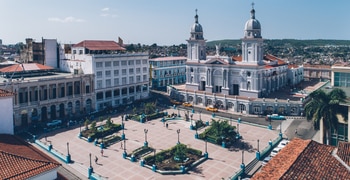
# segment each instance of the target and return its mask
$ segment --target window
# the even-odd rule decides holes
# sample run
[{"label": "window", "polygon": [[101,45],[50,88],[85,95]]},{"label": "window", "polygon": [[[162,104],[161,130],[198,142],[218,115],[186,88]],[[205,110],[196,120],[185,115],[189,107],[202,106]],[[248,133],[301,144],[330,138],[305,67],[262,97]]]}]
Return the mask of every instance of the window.
[{"label": "window", "polygon": [[140,65],[141,64],[141,60],[136,60],[136,65]]},{"label": "window", "polygon": [[73,54],[76,54],[76,50],[73,50]]},{"label": "window", "polygon": [[109,71],[105,71],[105,76],[107,77],[111,77],[111,71],[107,70]]},{"label": "window", "polygon": [[136,82],[141,82],[141,76],[136,76]]},{"label": "window", "polygon": [[120,89],[115,89],[113,93],[114,97],[120,96]]},{"label": "window", "polygon": [[147,64],[147,60],[142,60],[142,64]]},{"label": "window", "polygon": [[107,61],[106,63],[105,61],[105,67],[111,67],[111,61]]},{"label": "window", "polygon": [[114,86],[120,85],[119,84],[119,78],[115,78],[114,81]]},{"label": "window", "polygon": [[103,66],[102,62],[96,62],[96,68],[102,68]]},{"label": "window", "polygon": [[111,79],[107,79],[106,82],[106,87],[111,87]]},{"label": "window", "polygon": [[143,75],[143,81],[147,81],[147,75]]},{"label": "window", "polygon": [[129,61],[128,62],[129,65],[134,65],[134,60],[131,60]]},{"label": "window", "polygon": [[134,77],[129,77],[129,84],[130,84],[134,83]]},{"label": "window", "polygon": [[102,78],[102,71],[97,71],[96,75],[98,79],[99,78]]},{"label": "window", "polygon": [[127,65],[127,61],[123,60],[122,62],[121,60],[121,64],[122,66],[126,66]]},{"label": "window", "polygon": [[122,75],[126,75],[126,69],[122,69]]},{"label": "window", "polygon": [[122,80],[122,85],[126,85],[127,84],[126,79],[126,77],[123,77]]},{"label": "window", "polygon": [[119,66],[119,61],[113,61],[113,66]]},{"label": "window", "polygon": [[79,54],[83,54],[83,50],[79,50]]},{"label": "window", "polygon": [[114,70],[114,76],[119,76],[119,70]]},{"label": "window", "polygon": [[134,74],[134,69],[129,69],[129,74]]},{"label": "window", "polygon": [[143,73],[147,72],[147,67],[143,67]]},{"label": "window", "polygon": [[98,89],[102,88],[102,80],[97,80],[97,87]]},{"label": "window", "polygon": [[136,68],[136,74],[140,74],[141,72],[141,68]]}]

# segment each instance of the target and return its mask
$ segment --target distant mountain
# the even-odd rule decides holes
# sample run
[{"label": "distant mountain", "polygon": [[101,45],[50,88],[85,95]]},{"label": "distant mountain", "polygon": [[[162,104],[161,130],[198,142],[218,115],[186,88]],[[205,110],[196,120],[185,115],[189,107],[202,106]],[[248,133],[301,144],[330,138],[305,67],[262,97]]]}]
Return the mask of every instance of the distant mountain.
[{"label": "distant mountain", "polygon": [[[287,39],[264,39],[264,43],[268,45],[275,46],[287,46],[285,45],[297,47],[300,46],[325,46],[329,45],[338,46],[350,46],[350,40],[331,40],[323,39],[307,40]],[[213,47],[214,47],[219,44],[223,47],[231,47],[240,46],[240,45],[242,41],[241,39],[235,39],[229,40],[231,39],[226,39],[224,40],[208,41],[206,46]]]}]

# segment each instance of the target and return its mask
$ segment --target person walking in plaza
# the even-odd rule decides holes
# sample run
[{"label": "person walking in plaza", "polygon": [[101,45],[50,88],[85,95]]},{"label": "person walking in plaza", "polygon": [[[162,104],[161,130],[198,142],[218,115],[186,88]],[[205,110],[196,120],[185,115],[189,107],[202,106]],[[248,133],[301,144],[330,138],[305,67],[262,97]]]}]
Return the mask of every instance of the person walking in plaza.
[{"label": "person walking in plaza", "polygon": [[168,130],[168,123],[166,123],[166,127]]},{"label": "person walking in plaza", "polygon": [[95,156],[95,161],[96,165],[98,162],[98,158],[99,157]]},{"label": "person walking in plaza", "polygon": [[296,128],[295,131],[295,135],[299,134],[298,133]]},{"label": "person walking in plaza", "polygon": [[103,153],[104,153],[103,149],[101,149],[101,155],[103,158]]}]

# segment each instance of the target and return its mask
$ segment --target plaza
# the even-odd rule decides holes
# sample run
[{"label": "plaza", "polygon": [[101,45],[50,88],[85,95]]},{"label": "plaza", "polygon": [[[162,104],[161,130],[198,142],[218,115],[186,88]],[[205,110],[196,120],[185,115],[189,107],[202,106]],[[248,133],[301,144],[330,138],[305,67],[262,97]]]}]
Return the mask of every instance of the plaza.
[{"label": "plaza", "polygon": [[[242,162],[246,165],[256,157],[256,151],[258,147],[258,138],[260,151],[268,146],[269,141],[277,138],[279,131],[274,130],[270,130],[266,127],[250,125],[242,123],[239,124],[239,134],[243,137],[243,141],[253,147],[247,151],[246,149],[242,154],[242,150],[234,151],[211,143],[207,143],[207,150],[210,158],[184,174],[170,175],[164,175],[154,172],[150,169],[140,166],[140,162],[133,162],[123,158],[124,145],[126,145],[126,152],[130,153],[134,150],[144,145],[145,137],[144,129],[148,130],[147,136],[148,146],[154,148],[159,152],[175,146],[178,140],[189,147],[200,150],[205,153],[205,142],[195,138],[196,131],[190,129],[190,121],[180,120],[168,120],[168,128],[161,122],[161,118],[143,123],[137,122],[132,120],[124,121],[125,125],[125,131],[126,143],[121,146],[121,141],[106,148],[102,156],[100,152],[100,147],[79,138],[80,127],[76,126],[61,132],[52,132],[47,134],[40,137],[40,141],[46,143],[52,143],[53,149],[63,154],[67,154],[68,150],[71,156],[72,163],[67,164],[61,161],[63,166],[67,169],[78,175],[79,177],[88,178],[88,169],[91,163],[94,173],[101,179],[214,179],[226,179],[230,177],[240,170],[240,166]],[[212,118],[211,114],[201,113],[201,120],[210,122]],[[122,121],[121,116],[112,117],[113,122],[121,125]],[[178,109],[170,108],[166,110],[169,114],[173,113],[178,114]],[[193,120],[199,120],[199,113],[194,113]],[[205,128],[198,130],[198,133],[204,132]],[[95,156],[98,157],[98,163],[94,162]],[[181,117],[184,117],[184,111],[180,111]],[[232,125],[237,125],[237,121],[233,120]],[[67,141],[70,145],[67,149]],[[89,157],[91,152],[91,162]],[[213,118],[218,120],[218,117]],[[121,135],[121,130],[118,134]],[[47,151],[41,148],[42,151]],[[179,134],[176,132],[180,130]]]}]

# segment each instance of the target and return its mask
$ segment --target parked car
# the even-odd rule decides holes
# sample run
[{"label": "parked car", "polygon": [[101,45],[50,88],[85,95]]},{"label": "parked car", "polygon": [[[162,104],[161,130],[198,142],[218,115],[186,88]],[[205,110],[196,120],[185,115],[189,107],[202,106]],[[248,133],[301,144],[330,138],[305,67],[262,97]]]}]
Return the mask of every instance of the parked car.
[{"label": "parked car", "polygon": [[205,108],[207,109],[205,110],[213,112],[218,112],[218,109],[211,106]]},{"label": "parked car", "polygon": [[277,147],[282,148],[283,148],[291,141],[287,140],[282,140]]},{"label": "parked car", "polygon": [[62,124],[62,120],[52,120],[52,121],[47,123],[46,125],[49,126],[54,126],[61,125]]},{"label": "parked car", "polygon": [[271,157],[275,157],[273,156],[277,155],[277,153],[281,151],[282,148],[277,147],[273,149],[270,155]]},{"label": "parked car", "polygon": [[270,156],[268,156],[264,158],[262,162],[262,166],[264,166],[270,161],[272,157]]},{"label": "parked car", "polygon": [[287,119],[283,116],[277,114],[273,114],[271,115],[267,115],[265,119],[268,121],[269,120],[285,120]]},{"label": "parked car", "polygon": [[182,105],[186,107],[192,107],[193,105],[192,104],[188,102],[184,102]]},{"label": "parked car", "polygon": [[181,105],[182,103],[178,101],[172,99],[171,102],[172,103],[176,105]]}]

